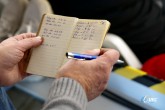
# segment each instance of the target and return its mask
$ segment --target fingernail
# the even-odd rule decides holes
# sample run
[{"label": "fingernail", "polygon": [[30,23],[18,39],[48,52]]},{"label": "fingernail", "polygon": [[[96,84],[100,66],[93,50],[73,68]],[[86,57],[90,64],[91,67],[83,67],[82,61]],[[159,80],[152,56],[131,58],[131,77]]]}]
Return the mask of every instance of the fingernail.
[{"label": "fingernail", "polygon": [[44,40],[43,39],[42,37],[38,36],[35,38],[40,41]]},{"label": "fingernail", "polygon": [[93,49],[93,51],[100,52],[100,49]]}]

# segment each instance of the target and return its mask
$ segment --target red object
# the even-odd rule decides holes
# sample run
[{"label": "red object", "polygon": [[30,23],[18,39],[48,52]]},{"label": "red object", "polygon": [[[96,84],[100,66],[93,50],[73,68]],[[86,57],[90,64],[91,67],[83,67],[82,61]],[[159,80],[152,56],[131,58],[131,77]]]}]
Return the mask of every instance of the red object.
[{"label": "red object", "polygon": [[155,56],[150,59],[143,64],[142,69],[142,70],[146,72],[150,75],[160,79],[163,80],[165,80],[165,54],[162,54]]}]

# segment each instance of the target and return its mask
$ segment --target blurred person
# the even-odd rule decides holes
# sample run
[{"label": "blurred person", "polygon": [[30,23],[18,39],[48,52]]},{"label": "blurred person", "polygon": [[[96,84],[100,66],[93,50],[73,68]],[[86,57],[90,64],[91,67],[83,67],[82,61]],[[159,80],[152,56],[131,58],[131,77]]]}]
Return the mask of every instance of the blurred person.
[{"label": "blurred person", "polygon": [[[111,26],[109,32],[113,33],[118,35],[125,40],[125,41],[134,52],[143,64],[142,70],[146,71],[149,74],[156,77],[161,79],[165,79],[165,67],[164,69],[165,61],[161,58],[165,59],[165,55],[160,55],[165,53],[165,20],[163,12],[164,7],[165,3],[164,0],[100,0],[102,1],[96,0],[68,0],[70,1],[64,0],[49,0],[50,4],[51,4],[55,14],[58,14],[68,16],[74,16],[79,18],[92,19],[105,19],[111,22]],[[155,65],[155,63],[152,63],[156,61],[158,65]]]},{"label": "blurred person", "polygon": [[28,3],[28,1],[26,0],[1,0],[0,3],[3,4],[3,7],[1,7],[0,22],[0,42],[5,39],[11,36],[12,35],[16,34],[15,33],[19,27],[21,23],[23,15],[24,12]]},{"label": "blurred person", "polygon": [[[113,66],[119,57],[119,53],[112,49],[95,49],[93,50],[87,51],[84,53],[94,55],[98,55],[100,56],[96,59],[88,61],[73,60],[75,59],[70,60],[63,66],[59,69],[58,74],[51,87],[48,99],[42,109],[43,110],[80,110],[85,110],[86,108],[87,102],[95,98],[102,93],[106,87],[109,77],[111,69],[112,71]],[[0,43],[0,110],[15,110],[15,109],[10,100],[7,96],[2,86],[12,85],[29,75],[25,71],[27,64],[29,49],[41,45],[43,41],[41,37],[36,37],[36,35],[32,33],[25,33],[11,37],[5,40]]]},{"label": "blurred person", "polygon": [[53,13],[52,9],[48,1],[46,0],[4,0],[0,0],[0,6],[2,3],[3,7],[0,8],[1,9],[0,12],[0,42],[5,39],[12,36],[23,33],[32,32],[37,32],[39,25],[41,19],[43,14],[48,13]]}]

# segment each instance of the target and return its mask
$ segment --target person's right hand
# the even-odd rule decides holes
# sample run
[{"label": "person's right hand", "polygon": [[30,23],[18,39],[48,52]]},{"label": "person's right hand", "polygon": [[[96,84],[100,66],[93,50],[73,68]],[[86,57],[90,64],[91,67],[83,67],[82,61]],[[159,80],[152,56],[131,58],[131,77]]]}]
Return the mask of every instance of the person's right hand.
[{"label": "person's right hand", "polygon": [[57,78],[64,77],[68,77],[73,79],[79,82],[82,86],[86,92],[87,96],[87,97],[89,101],[95,98],[103,92],[106,87],[107,83],[109,79],[109,76],[114,64],[116,63],[119,57],[119,53],[115,50],[111,49],[104,49],[98,50],[100,49],[97,49],[93,50],[85,52],[85,54],[95,55],[99,55],[99,57],[97,59],[85,61],[75,60],[73,59],[69,61],[63,66],[60,69],[58,73]]}]

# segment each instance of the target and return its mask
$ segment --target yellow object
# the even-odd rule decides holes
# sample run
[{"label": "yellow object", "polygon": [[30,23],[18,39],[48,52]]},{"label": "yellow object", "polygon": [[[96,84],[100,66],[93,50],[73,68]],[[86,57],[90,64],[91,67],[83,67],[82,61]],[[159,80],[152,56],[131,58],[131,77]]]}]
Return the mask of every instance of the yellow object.
[{"label": "yellow object", "polygon": [[156,84],[150,87],[150,88],[159,92],[165,94],[165,82],[161,82],[163,83]]},{"label": "yellow object", "polygon": [[126,66],[126,67],[115,70],[115,73],[120,74],[120,75],[125,77],[129,79],[132,79],[137,77],[140,76],[146,75],[147,73],[143,71],[139,70],[129,66]]}]

